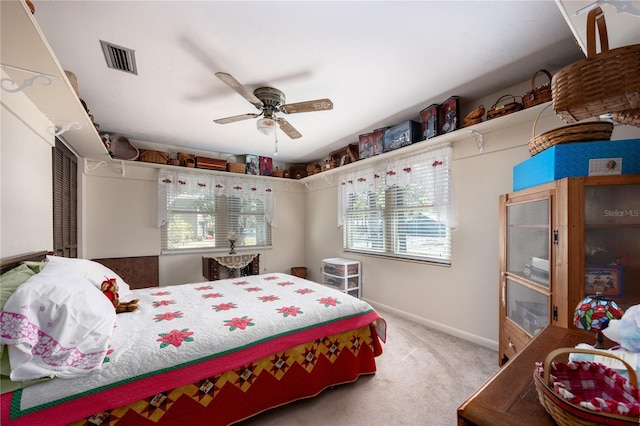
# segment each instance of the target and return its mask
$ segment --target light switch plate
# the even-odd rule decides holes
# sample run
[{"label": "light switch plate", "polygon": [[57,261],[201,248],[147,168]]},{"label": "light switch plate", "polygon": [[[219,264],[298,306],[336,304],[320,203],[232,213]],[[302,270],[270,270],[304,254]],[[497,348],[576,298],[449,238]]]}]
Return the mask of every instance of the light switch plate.
[{"label": "light switch plate", "polygon": [[589,159],[589,167],[588,174],[589,176],[608,175],[620,175],[622,167],[622,158],[600,158],[596,159]]}]

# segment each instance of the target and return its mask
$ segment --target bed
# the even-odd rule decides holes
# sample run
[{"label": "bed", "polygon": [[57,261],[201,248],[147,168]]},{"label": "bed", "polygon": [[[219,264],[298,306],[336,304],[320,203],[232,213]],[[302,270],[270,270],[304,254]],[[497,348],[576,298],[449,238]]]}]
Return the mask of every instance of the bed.
[{"label": "bed", "polygon": [[[0,315],[0,340],[11,361],[11,384],[15,389],[5,393],[7,380],[4,376],[0,423],[4,425],[69,424],[167,425],[174,424],[232,424],[289,402],[314,396],[332,386],[356,381],[360,375],[375,374],[375,357],[381,354],[386,331],[384,319],[367,303],[338,291],[292,275],[276,273],[173,286],[131,290],[117,274],[105,266],[87,260],[52,257],[43,262],[43,252],[2,260],[3,287],[12,271],[31,268],[32,273],[8,298]],[[110,301],[98,289],[103,279],[117,279],[121,300],[139,299],[137,311],[116,314]]]}]

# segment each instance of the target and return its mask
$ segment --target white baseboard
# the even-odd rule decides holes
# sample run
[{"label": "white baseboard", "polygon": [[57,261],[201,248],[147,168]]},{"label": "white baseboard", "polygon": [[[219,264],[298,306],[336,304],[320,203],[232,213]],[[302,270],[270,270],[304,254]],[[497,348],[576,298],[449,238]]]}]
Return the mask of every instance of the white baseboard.
[{"label": "white baseboard", "polygon": [[487,339],[447,325],[415,315],[386,305],[369,299],[363,298],[363,299],[375,308],[379,308],[381,310],[388,311],[401,317],[406,319],[429,327],[471,342],[492,350],[498,351],[498,342],[493,340]]}]

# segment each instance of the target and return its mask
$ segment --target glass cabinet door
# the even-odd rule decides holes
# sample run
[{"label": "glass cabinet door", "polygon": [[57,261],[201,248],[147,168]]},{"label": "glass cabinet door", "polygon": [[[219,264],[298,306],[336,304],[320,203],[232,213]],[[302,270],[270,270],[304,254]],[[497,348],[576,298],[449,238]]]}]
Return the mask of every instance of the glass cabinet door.
[{"label": "glass cabinet door", "polygon": [[625,310],[632,305],[640,303],[640,184],[619,184],[617,185],[587,185],[584,189],[585,228],[584,233],[585,261],[584,295],[600,293],[606,297],[615,301]]},{"label": "glass cabinet door", "polygon": [[546,198],[539,200],[520,203],[507,206],[507,241],[506,266],[508,274],[517,276],[549,289],[550,257],[550,199]]},{"label": "glass cabinet door", "polygon": [[530,288],[509,279],[506,279],[506,316],[532,336],[536,334],[549,324],[549,296],[545,294],[535,291]]}]

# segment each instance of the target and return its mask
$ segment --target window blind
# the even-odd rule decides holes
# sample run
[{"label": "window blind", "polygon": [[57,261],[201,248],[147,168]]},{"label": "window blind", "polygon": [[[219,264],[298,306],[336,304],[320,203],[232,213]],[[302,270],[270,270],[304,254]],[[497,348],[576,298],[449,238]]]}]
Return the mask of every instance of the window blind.
[{"label": "window blind", "polygon": [[158,178],[158,219],[161,230],[162,253],[226,249],[230,248],[230,239],[234,239],[236,248],[249,247],[271,247],[271,227],[275,225],[275,192],[273,186],[265,179],[240,178],[161,169]]},{"label": "window blind", "polygon": [[338,224],[343,227],[343,248],[348,251],[429,261],[447,264],[451,263],[451,229],[457,227],[457,217],[451,187],[451,145],[446,145],[423,153],[380,162],[340,175],[338,195]]}]

